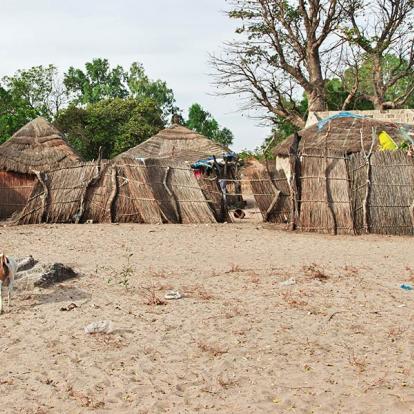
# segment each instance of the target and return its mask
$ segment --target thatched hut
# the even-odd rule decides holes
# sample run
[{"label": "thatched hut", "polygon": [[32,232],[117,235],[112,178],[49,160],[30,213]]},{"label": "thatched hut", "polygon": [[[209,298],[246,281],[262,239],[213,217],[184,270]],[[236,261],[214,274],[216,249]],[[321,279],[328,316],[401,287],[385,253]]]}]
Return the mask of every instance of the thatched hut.
[{"label": "thatched hut", "polygon": [[124,158],[141,159],[152,158],[173,159],[171,160],[185,162],[191,164],[199,160],[214,155],[220,159],[229,149],[183,126],[174,123],[172,126],[161,131],[156,135],[135,147],[119,155],[116,159]]},{"label": "thatched hut", "polygon": [[[326,119],[316,124],[302,130],[298,133],[301,139],[299,145],[299,152],[304,155],[310,150],[325,150],[347,153],[345,154],[359,153],[362,149],[369,150],[372,144],[373,134],[373,129],[375,132],[374,150],[378,149],[378,134],[383,131],[387,132],[395,141],[399,145],[403,140],[401,132],[402,125],[373,119],[360,116],[347,116],[338,118]],[[284,141],[275,147],[272,152],[274,156],[281,159],[289,157],[289,150],[292,145],[294,138],[293,134]]]},{"label": "thatched hut", "polygon": [[[319,122],[298,132],[300,137],[299,148],[299,154],[304,155],[317,152],[326,151],[341,153],[348,155],[355,153],[359,153],[362,149],[369,150],[372,144],[375,152],[378,148],[378,134],[383,131],[387,132],[399,145],[402,141],[401,131],[402,125],[368,118],[358,115],[328,118]],[[294,140],[294,133],[285,140],[274,148],[272,152],[275,159],[274,163],[276,169],[283,169],[288,179],[290,179],[289,151]],[[376,131],[374,143],[372,142],[373,138],[373,131]]]},{"label": "thatched hut", "polygon": [[35,186],[28,203],[16,219],[16,224],[33,224],[45,222],[54,223],[82,223],[90,221],[96,223],[127,222],[152,224],[171,223],[215,223],[215,217],[190,167],[180,164],[172,165],[170,161],[148,159],[144,161],[123,158],[115,162],[99,161],[76,164],[50,171],[46,174],[39,173]]},{"label": "thatched hut", "polygon": [[[223,213],[220,206],[221,191],[217,180],[222,179],[226,180],[227,201],[227,205],[233,205],[237,206],[243,204],[240,187],[239,178],[238,164],[237,160],[229,161],[222,158],[227,154],[233,154],[227,147],[217,143],[202,135],[195,132],[190,129],[176,123],[171,126],[161,131],[153,137],[133,148],[117,156],[114,160],[119,160],[125,158],[138,160],[157,159],[164,160],[164,165],[171,164],[172,166],[181,163],[183,167],[194,165],[198,161],[214,157],[219,161],[217,163],[210,160],[212,175],[208,174],[209,179],[205,179],[207,174],[198,175],[200,178],[200,184],[205,192],[208,199],[214,199],[216,216],[219,220],[223,220]],[[218,197],[216,192],[220,192]]]},{"label": "thatched hut", "polygon": [[[336,234],[351,234],[362,231],[392,234],[411,234],[413,230],[412,215],[409,209],[412,203],[413,171],[413,164],[406,153],[395,151],[379,152],[379,133],[386,132],[398,146],[405,140],[409,131],[402,129],[402,125],[372,119],[360,116],[342,114],[322,121],[301,131],[274,148],[275,166],[285,170],[291,186],[292,199],[297,199],[295,228],[305,231],[315,231]],[[297,150],[292,151],[296,138],[300,140]],[[292,168],[293,162],[296,167]]]},{"label": "thatched hut", "polygon": [[0,187],[1,191],[0,204],[0,219],[6,219],[15,212],[23,208],[32,191],[36,178],[36,174],[60,167],[65,167],[81,160],[76,153],[68,144],[63,135],[44,118],[39,117],[27,124],[13,135],[10,139],[0,146]]}]

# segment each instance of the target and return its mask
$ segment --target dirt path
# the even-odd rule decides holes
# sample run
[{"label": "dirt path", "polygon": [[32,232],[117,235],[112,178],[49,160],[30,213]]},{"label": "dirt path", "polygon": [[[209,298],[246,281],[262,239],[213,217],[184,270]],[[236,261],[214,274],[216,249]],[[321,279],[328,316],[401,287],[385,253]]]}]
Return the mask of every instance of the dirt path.
[{"label": "dirt path", "polygon": [[[308,234],[292,234],[257,225],[224,225],[198,226],[80,225],[50,225],[1,228],[2,250],[19,257],[30,254],[44,262],[58,261],[73,265],[83,276],[50,289],[30,291],[18,290],[11,310],[0,317],[2,364],[0,371],[0,412],[15,413],[196,413],[411,413],[414,409],[413,351],[414,347],[413,318],[414,292],[400,290],[400,283],[414,282],[414,239],[390,237],[336,237]],[[116,331],[110,335],[85,336],[83,329],[89,322],[112,319]],[[169,289],[179,290],[186,296],[180,300],[157,305]],[[74,302],[78,307],[69,312],[59,310]],[[292,278],[291,285],[281,283]]]}]

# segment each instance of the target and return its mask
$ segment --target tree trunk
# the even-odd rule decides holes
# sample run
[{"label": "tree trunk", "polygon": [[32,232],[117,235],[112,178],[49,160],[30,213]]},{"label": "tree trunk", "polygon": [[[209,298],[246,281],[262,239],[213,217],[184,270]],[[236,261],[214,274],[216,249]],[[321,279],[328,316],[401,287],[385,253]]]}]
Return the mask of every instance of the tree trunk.
[{"label": "tree trunk", "polygon": [[309,112],[318,112],[327,110],[327,102],[325,88],[325,84],[321,66],[319,51],[317,47],[311,45],[308,50],[307,57],[308,66],[309,74],[309,79],[310,89],[307,93],[308,103],[308,108]]},{"label": "tree trunk", "polygon": [[373,55],[372,80],[373,78],[374,95],[372,101],[375,109],[380,110],[385,110],[387,106],[385,100],[385,88],[383,78],[381,56],[379,55]]},{"label": "tree trunk", "polygon": [[285,117],[286,119],[292,123],[292,124],[300,129],[301,129],[305,128],[306,124],[306,121],[299,115],[295,113],[293,113]]},{"label": "tree trunk", "polygon": [[308,108],[309,112],[318,112],[325,111],[327,110],[327,106],[326,101],[325,92],[323,87],[317,86],[315,85],[313,90],[309,93],[307,93],[308,103]]}]

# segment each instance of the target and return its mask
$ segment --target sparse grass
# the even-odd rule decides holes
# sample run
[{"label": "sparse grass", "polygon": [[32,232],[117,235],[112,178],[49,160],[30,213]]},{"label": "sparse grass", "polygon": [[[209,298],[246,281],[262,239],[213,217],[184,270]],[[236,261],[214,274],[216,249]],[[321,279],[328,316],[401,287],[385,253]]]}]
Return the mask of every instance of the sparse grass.
[{"label": "sparse grass", "polygon": [[118,284],[123,287],[127,290],[129,288],[130,284],[130,278],[134,275],[135,271],[134,267],[132,266],[130,261],[132,256],[133,256],[133,253],[129,253],[126,257],[127,262],[122,266],[119,277]]},{"label": "sparse grass", "polygon": [[244,268],[239,265],[235,264],[232,264],[231,268],[229,270],[225,272],[226,274],[235,273],[243,273],[251,271],[255,270],[254,269]]},{"label": "sparse grass", "polygon": [[160,289],[155,286],[156,285],[152,285],[147,287],[142,287],[141,289],[143,292],[144,299],[144,303],[149,306],[157,306],[166,305],[167,302],[159,297],[157,293]]},{"label": "sparse grass", "polygon": [[74,390],[72,386],[67,387],[67,393],[69,397],[78,402],[82,407],[86,407],[94,409],[101,408],[105,407],[105,403],[103,401],[99,401],[95,400],[91,397],[79,391]]},{"label": "sparse grass", "polygon": [[214,357],[220,356],[224,354],[228,353],[228,349],[216,343],[208,343],[204,341],[201,341],[197,343],[198,348],[202,351],[209,354]]},{"label": "sparse grass", "polygon": [[199,299],[206,301],[213,300],[214,296],[206,290],[204,286],[198,285],[194,285],[192,286],[187,286],[183,288],[183,289],[185,296],[191,297]]},{"label": "sparse grass", "polygon": [[298,309],[302,309],[308,305],[308,302],[304,300],[303,299],[304,296],[308,296],[303,291],[299,291],[299,292],[295,294],[290,291],[284,291],[286,292],[282,292],[281,296],[284,301],[291,307]]},{"label": "sparse grass", "polygon": [[221,375],[217,379],[218,384],[223,388],[226,389],[228,389],[238,385],[239,381],[235,378],[225,377]]},{"label": "sparse grass", "polygon": [[366,371],[367,364],[366,357],[360,357],[356,356],[354,352],[352,351],[353,352],[349,355],[348,360],[351,366],[360,374]]},{"label": "sparse grass", "polygon": [[255,272],[252,272],[250,275],[250,279],[251,283],[258,285],[260,283],[260,279],[259,275]]},{"label": "sparse grass", "polygon": [[308,278],[318,280],[322,282],[326,282],[329,278],[324,269],[318,265],[314,263],[312,265],[302,267],[305,274]]},{"label": "sparse grass", "polygon": [[167,278],[167,272],[163,270],[154,270],[151,266],[148,271],[148,275],[153,278],[158,278],[163,279]]},{"label": "sparse grass", "polygon": [[359,269],[357,267],[346,265],[343,269],[345,272],[347,276],[355,276],[359,274]]},{"label": "sparse grass", "polygon": [[408,273],[409,274],[407,280],[409,282],[414,283],[414,270],[411,268],[407,266],[406,269],[406,270]]},{"label": "sparse grass", "polygon": [[371,389],[378,388],[389,387],[390,385],[388,381],[387,382],[387,377],[388,373],[385,373],[385,374],[377,379],[371,383],[365,388],[364,392],[366,392]]},{"label": "sparse grass", "polygon": [[38,408],[28,409],[20,412],[23,414],[47,414],[51,411],[42,408],[40,407],[36,407]]},{"label": "sparse grass", "polygon": [[236,264],[232,264],[231,268],[227,271],[225,272],[226,274],[233,273],[239,273],[243,271],[241,267],[240,266]]},{"label": "sparse grass", "polygon": [[127,252],[124,256],[126,262],[122,266],[120,270],[118,270],[111,266],[101,266],[97,265],[95,269],[95,275],[103,272],[107,279],[107,283],[110,285],[114,283],[122,287],[127,291],[130,287],[130,282],[131,278],[135,275],[135,269],[131,262],[132,253]]},{"label": "sparse grass", "polygon": [[394,342],[398,340],[401,339],[402,335],[406,332],[406,329],[402,329],[404,328],[398,326],[394,327],[391,327],[388,331],[388,337],[392,340],[390,341]]},{"label": "sparse grass", "polygon": [[231,319],[233,318],[241,315],[241,310],[236,305],[225,311],[224,315],[226,319]]},{"label": "sparse grass", "polygon": [[100,333],[96,333],[90,336],[95,342],[101,345],[110,347],[110,349],[121,349],[127,345],[121,337],[116,337],[111,335],[107,335]]}]

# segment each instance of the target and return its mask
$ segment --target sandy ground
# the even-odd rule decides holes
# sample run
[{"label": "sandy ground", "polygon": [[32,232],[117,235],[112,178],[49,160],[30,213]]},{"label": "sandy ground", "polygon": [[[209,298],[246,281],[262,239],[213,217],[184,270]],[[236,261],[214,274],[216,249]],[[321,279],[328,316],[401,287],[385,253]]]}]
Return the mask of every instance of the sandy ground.
[{"label": "sandy ground", "polygon": [[[75,266],[82,276],[49,289],[29,290],[18,289],[11,309],[0,317],[1,338],[0,405],[1,413],[254,413],[414,413],[414,344],[413,321],[414,292],[401,290],[400,283],[414,281],[414,239],[390,237],[337,237],[282,232],[266,226],[249,224],[201,226],[73,225],[50,225],[0,228],[2,247],[7,253],[20,257],[30,254],[44,262],[58,261]],[[115,331],[111,334],[85,335],[84,325],[103,319],[112,319]],[[180,300],[160,303],[168,289],[178,290],[186,296]],[[61,311],[72,302],[79,306],[71,311]],[[294,277],[296,283],[289,286],[280,283]]]}]

